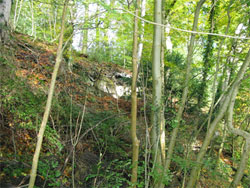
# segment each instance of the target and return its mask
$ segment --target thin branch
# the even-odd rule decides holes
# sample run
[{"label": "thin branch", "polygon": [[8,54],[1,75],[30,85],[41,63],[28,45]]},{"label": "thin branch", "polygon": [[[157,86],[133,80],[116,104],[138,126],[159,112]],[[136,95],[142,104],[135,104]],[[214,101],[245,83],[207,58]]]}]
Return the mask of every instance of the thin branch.
[{"label": "thin branch", "polygon": [[[103,119],[93,126],[89,128],[78,138],[78,142],[81,142],[79,141],[85,137],[83,136],[85,136],[91,131],[96,128],[105,121],[114,117],[115,117],[128,114],[129,113],[120,113],[122,114],[117,114],[109,116]],[[72,147],[64,163],[64,165],[62,169],[64,170],[68,162],[69,158],[71,155],[73,151],[73,147]]]}]

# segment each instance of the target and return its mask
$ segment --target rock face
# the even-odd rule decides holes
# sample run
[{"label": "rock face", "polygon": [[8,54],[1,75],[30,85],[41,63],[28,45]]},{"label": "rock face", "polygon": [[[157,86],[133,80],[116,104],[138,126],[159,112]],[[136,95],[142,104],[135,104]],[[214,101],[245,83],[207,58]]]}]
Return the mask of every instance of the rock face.
[{"label": "rock face", "polygon": [[5,41],[8,36],[7,27],[9,24],[10,13],[11,7],[11,0],[0,0],[0,42]]},{"label": "rock face", "polygon": [[125,95],[129,95],[131,92],[131,88],[125,85],[118,85],[115,80],[113,80],[107,77],[101,77],[98,81],[97,79],[96,85],[98,89],[113,96],[113,97],[117,99],[118,98]]}]

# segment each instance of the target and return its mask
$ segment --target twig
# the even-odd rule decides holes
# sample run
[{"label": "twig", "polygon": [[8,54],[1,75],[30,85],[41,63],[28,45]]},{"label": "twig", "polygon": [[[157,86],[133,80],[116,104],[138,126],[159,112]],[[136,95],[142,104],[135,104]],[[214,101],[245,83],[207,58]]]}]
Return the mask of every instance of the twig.
[{"label": "twig", "polygon": [[[106,118],[105,118],[97,123],[97,124],[93,126],[88,129],[82,134],[78,140],[79,141],[83,138],[84,138],[85,135],[89,133],[89,132],[95,128],[96,128],[102,123],[107,120],[112,118],[115,117],[128,114],[129,113],[122,113],[118,114],[114,114],[116,115],[109,116]],[[73,146],[67,157],[64,164],[63,169],[65,168],[68,162],[69,158],[71,155],[73,151]]]},{"label": "twig", "polygon": [[12,130],[12,139],[14,150],[15,155],[14,153],[15,156],[15,161],[17,158],[16,159],[17,153],[15,141],[14,131],[12,127],[11,132]]}]

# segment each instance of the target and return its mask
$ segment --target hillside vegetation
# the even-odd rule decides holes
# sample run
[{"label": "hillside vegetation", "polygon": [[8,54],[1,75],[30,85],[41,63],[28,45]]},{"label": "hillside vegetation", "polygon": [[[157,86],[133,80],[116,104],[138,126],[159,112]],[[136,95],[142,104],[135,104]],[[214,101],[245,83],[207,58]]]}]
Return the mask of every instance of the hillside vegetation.
[{"label": "hillside vegetation", "polygon": [[[130,74],[129,70],[110,63],[92,61],[81,55],[75,54],[73,58],[73,64],[70,68],[65,59],[60,70],[56,86],[55,96],[51,113],[45,135],[38,171],[38,180],[35,184],[39,187],[43,186],[47,187],[70,186],[72,175],[72,161],[74,156],[75,164],[74,175],[77,181],[77,185],[81,187],[89,187],[93,186],[102,187],[127,187],[129,183],[129,175],[131,166],[131,141],[129,129],[130,125],[130,110],[131,106],[129,96],[123,96],[119,98],[114,98],[111,93],[105,92],[94,83],[104,75],[114,85],[118,84],[125,85],[129,83],[128,77],[115,79],[115,75]],[[1,74],[1,87],[0,91],[1,97],[1,144],[0,163],[3,170],[0,178],[2,185],[22,185],[27,184],[33,153],[35,148],[37,131],[41,122],[54,63],[56,46],[40,41],[33,41],[31,37],[20,34],[14,34],[9,44],[3,46],[1,56],[2,63],[0,68]],[[187,124],[181,130],[181,135],[175,153],[173,171],[175,175],[171,187],[178,187],[183,174],[179,172],[178,164],[183,168],[190,168],[191,163],[187,157],[191,157],[188,148],[191,144],[193,152],[200,149],[204,133],[201,126],[201,135],[195,139],[191,139],[194,133],[193,126],[196,115],[185,111],[184,117]],[[215,186],[222,187],[227,187],[228,178],[234,171],[233,162],[230,158],[231,152],[225,148],[221,156],[223,172],[213,172],[213,162],[211,158],[207,158],[207,165],[202,172],[200,183],[205,187]],[[145,119],[142,99],[139,99],[138,128],[143,150],[145,137]],[[220,139],[213,144],[210,153],[216,157],[220,144]],[[139,179],[143,180],[144,167],[142,162]],[[175,114],[169,109],[168,116],[170,120]],[[176,111],[178,107],[173,102],[172,110]],[[249,171],[245,170],[245,182],[247,177]],[[192,135],[186,135],[187,129]],[[72,152],[75,146],[74,155]],[[143,152],[141,156],[143,161]],[[144,185],[142,180],[141,185]]]},{"label": "hillside vegetation", "polygon": [[0,187],[13,188],[55,187],[90,188],[141,188],[250,188],[250,39],[250,1],[218,0],[129,0],[125,1],[119,0],[0,0]]},{"label": "hillside vegetation", "polygon": [[[97,184],[113,183],[119,185],[124,184],[128,171],[124,171],[124,166],[130,167],[130,147],[129,124],[130,102],[123,98],[116,99],[110,93],[101,91],[90,78],[96,79],[95,82],[101,79],[97,77],[109,74],[118,74],[122,72],[130,72],[110,63],[91,61],[83,57],[76,55],[72,67],[69,68],[65,59],[60,71],[56,86],[55,96],[51,113],[45,135],[38,175],[39,178],[38,185],[55,186],[69,186],[72,170],[72,148],[74,144],[76,148],[75,153],[76,165],[75,174],[78,184],[91,185],[93,180],[98,177]],[[32,38],[19,34],[14,34],[10,44],[3,46],[1,53],[1,87],[0,91],[1,97],[1,169],[3,169],[1,176],[1,182],[14,184],[27,183],[27,179],[31,166],[32,156],[35,148],[37,131],[40,125],[52,72],[55,58],[55,46],[39,41],[32,42]],[[114,75],[110,75],[110,82],[114,85],[116,80],[111,78]],[[104,176],[110,176],[110,179],[103,180]],[[81,131],[80,136],[77,131]],[[104,165],[106,170],[103,169]]]}]

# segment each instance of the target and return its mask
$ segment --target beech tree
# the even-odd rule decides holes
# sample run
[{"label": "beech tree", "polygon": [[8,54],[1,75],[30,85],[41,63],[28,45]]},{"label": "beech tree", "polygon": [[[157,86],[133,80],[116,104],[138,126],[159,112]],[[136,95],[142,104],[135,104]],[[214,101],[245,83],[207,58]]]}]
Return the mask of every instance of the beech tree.
[{"label": "beech tree", "polygon": [[3,42],[7,40],[8,39],[9,31],[9,22],[10,16],[11,4],[11,0],[1,0],[0,3],[0,42]]},{"label": "beech tree", "polygon": [[[153,171],[155,171],[159,173],[159,174],[163,173],[161,169],[164,165],[163,161],[162,160],[162,152],[166,152],[161,150],[161,140],[162,136],[160,135],[164,133],[162,130],[163,126],[162,112],[163,108],[162,101],[162,86],[161,63],[161,48],[162,40],[161,42],[162,33],[161,35],[162,30],[160,25],[155,25],[154,26],[153,42],[152,56],[153,56],[152,63],[152,67],[153,89],[153,100],[151,112],[152,113],[151,118],[152,129],[152,133],[151,134],[152,138],[153,166],[154,164]],[[154,22],[157,24],[161,24],[162,22],[162,1],[160,0],[155,0],[154,3]],[[155,177],[153,185],[155,187],[163,187],[162,182],[158,180],[160,179]]]},{"label": "beech tree", "polygon": [[88,1],[85,1],[86,5],[85,3],[85,7],[84,14],[85,14],[84,19],[84,24],[86,28],[84,28],[83,33],[83,45],[82,50],[83,54],[87,54],[88,40],[88,28],[87,30],[88,25],[87,22],[88,24],[89,12],[89,6]]}]

